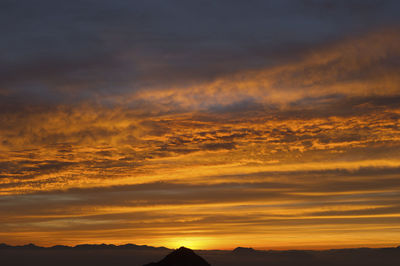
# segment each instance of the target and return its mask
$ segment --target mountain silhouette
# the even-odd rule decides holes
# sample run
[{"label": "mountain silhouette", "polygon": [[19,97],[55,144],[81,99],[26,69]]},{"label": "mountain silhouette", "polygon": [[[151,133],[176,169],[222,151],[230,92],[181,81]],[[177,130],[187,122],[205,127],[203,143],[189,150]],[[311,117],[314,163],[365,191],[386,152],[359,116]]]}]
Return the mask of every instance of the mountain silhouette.
[{"label": "mountain silhouette", "polygon": [[30,250],[44,249],[43,247],[37,246],[36,245],[31,243],[26,245],[15,246],[11,246],[4,243],[0,243],[0,249],[32,249]]},{"label": "mountain silhouette", "polygon": [[249,254],[249,253],[251,254],[257,252],[257,251],[252,248],[248,247],[238,247],[236,248],[232,251],[232,252],[236,254]]},{"label": "mountain silhouette", "polygon": [[145,245],[125,244],[121,245],[105,244],[82,244],[74,246],[57,245],[50,247],[42,247],[31,243],[26,245],[12,246],[4,243],[0,243],[0,250],[5,249],[19,249],[34,250],[39,249],[44,250],[48,249],[55,250],[101,250],[105,249],[114,250],[119,250],[128,249],[142,251],[167,251],[171,249],[163,247],[154,247]]},{"label": "mountain silhouette", "polygon": [[201,257],[196,254],[193,250],[183,247],[182,247],[178,249],[169,254],[163,259],[160,261],[156,263],[150,263],[143,266],[210,266],[210,264]]},{"label": "mountain silhouette", "polygon": [[77,245],[74,247],[72,248],[77,249],[84,249],[88,250],[99,249],[126,249],[145,250],[168,250],[167,248],[163,247],[155,247],[144,245],[126,244],[122,245],[104,244],[80,244],[82,245]]}]

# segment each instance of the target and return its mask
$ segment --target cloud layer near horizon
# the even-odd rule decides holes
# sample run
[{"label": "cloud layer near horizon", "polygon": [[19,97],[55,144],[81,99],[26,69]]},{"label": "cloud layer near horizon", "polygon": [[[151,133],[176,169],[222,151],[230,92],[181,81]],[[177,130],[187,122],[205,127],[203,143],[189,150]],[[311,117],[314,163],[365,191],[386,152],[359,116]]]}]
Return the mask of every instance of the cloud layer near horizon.
[{"label": "cloud layer near horizon", "polygon": [[[0,238],[7,243],[70,244],[97,242],[147,244],[173,246],[184,244],[197,248],[229,248],[236,245],[260,247],[335,247],[363,245],[394,245],[400,235],[400,169],[400,79],[400,31],[393,10],[399,7],[395,0],[382,5],[375,1],[325,1],[323,5],[313,1],[296,1],[297,9],[289,8],[292,0],[268,5],[255,1],[251,7],[232,2],[201,7],[172,1],[167,5],[157,2],[135,6],[127,1],[118,1],[114,6],[100,0],[93,9],[85,9],[91,1],[51,8],[51,1],[41,1],[30,13],[6,31],[5,36],[19,45],[2,44],[4,52],[0,69],[0,213]],[[23,14],[25,9],[7,1],[3,4],[10,15]],[[196,22],[194,9],[209,16]],[[320,17],[315,10],[329,14],[330,18]],[[260,8],[272,16],[266,16],[255,11]],[[176,20],[167,20],[166,15],[176,15]],[[270,23],[281,21],[273,28]]]}]

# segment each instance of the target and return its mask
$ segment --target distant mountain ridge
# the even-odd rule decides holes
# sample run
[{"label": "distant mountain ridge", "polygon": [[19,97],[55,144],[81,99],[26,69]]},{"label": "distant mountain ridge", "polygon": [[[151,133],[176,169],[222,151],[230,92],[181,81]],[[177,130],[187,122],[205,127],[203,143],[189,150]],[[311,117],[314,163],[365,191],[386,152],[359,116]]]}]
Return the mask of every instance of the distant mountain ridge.
[{"label": "distant mountain ridge", "polygon": [[[120,245],[108,244],[81,244],[73,246],[61,245],[56,245],[49,247],[44,247],[38,246],[32,243],[24,245],[9,245],[5,243],[0,243],[0,249],[124,249],[147,250],[163,250],[167,251],[172,249],[161,246],[162,247],[156,247],[145,245],[138,245],[129,243]],[[337,249],[333,249],[319,250],[322,251],[343,251],[368,249],[373,250],[400,249],[400,245],[396,247],[376,248],[351,248]],[[231,251],[236,254],[247,253],[262,252],[267,250],[261,250],[254,249],[250,247],[237,247]],[[287,252],[306,251],[299,249],[297,250],[275,250],[276,252]],[[274,250],[269,250],[267,251],[274,251]]]},{"label": "distant mountain ridge", "polygon": [[86,249],[123,249],[146,250],[172,250],[165,247],[154,247],[146,245],[125,244],[121,245],[107,244],[82,244],[74,246],[58,245],[53,246],[49,247],[42,247],[31,243],[26,245],[18,245],[14,246],[8,245],[4,243],[0,243],[0,249],[81,249],[79,250]]}]

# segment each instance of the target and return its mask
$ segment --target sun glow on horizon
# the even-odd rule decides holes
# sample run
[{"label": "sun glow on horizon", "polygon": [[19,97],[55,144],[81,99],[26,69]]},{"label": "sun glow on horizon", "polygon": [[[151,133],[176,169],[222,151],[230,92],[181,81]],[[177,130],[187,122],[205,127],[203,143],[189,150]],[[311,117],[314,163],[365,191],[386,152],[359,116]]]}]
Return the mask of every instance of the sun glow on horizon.
[{"label": "sun glow on horizon", "polygon": [[186,247],[192,249],[211,249],[209,248],[215,246],[216,242],[215,238],[206,237],[200,236],[184,236],[182,237],[176,237],[170,238],[166,240],[165,241],[163,246],[170,248],[177,249],[181,247]]}]

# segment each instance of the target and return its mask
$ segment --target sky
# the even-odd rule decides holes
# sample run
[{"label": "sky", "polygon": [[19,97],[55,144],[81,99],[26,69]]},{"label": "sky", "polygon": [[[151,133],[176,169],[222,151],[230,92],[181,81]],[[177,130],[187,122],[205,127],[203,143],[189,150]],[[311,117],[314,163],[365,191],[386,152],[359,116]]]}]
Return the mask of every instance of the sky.
[{"label": "sky", "polygon": [[46,246],[59,244],[72,245],[84,243],[143,244],[175,248],[182,245],[199,249],[230,249],[240,245],[263,249],[374,247],[400,245],[400,30],[400,1],[357,0],[203,1],[164,0],[129,1],[83,0],[68,1],[54,0],[1,0],[0,5],[0,210],[0,242],[16,245],[30,243]]}]

